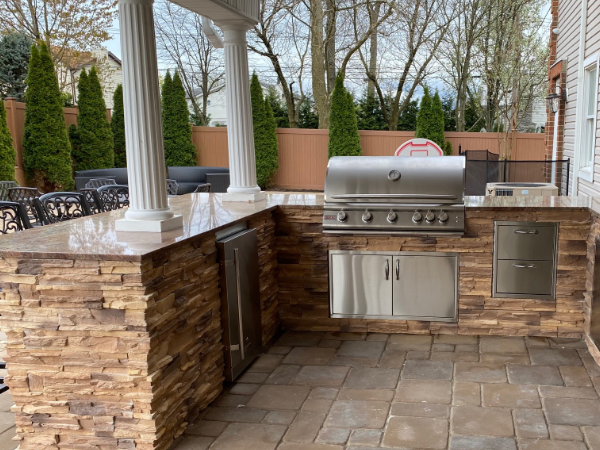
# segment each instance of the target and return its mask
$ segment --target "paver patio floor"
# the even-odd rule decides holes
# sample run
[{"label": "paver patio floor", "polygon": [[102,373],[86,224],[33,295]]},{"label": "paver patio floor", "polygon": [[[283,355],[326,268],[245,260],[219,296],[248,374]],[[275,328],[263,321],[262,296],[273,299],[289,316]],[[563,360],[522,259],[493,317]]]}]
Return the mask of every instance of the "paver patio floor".
[{"label": "paver patio floor", "polygon": [[234,383],[226,386],[223,393],[187,431],[177,450],[366,450],[376,448],[399,449],[482,450],[600,450],[600,370],[581,341],[551,338],[398,335],[348,333],[287,332]]}]

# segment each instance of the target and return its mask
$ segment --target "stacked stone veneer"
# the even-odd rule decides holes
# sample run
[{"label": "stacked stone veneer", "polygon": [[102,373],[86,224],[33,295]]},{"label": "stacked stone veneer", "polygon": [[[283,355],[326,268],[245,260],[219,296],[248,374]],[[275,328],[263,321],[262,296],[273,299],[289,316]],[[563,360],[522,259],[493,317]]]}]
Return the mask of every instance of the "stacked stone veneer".
[{"label": "stacked stone veneer", "polygon": [[[7,333],[8,382],[15,405],[17,432],[23,450],[111,450],[115,449],[162,450],[169,448],[173,442],[222,389],[223,373],[218,256],[214,233],[190,239],[137,261],[104,260],[0,258],[1,315],[0,328]],[[274,222],[269,211],[252,219],[248,224],[258,229],[264,342],[271,340],[278,328],[277,308],[276,257],[274,242]]]},{"label": "stacked stone veneer", "polygon": [[[322,210],[280,208],[276,211],[278,258],[278,270],[280,314],[284,328],[299,330],[314,330],[407,333],[448,333],[582,337],[586,304],[584,299],[587,258],[587,241],[591,226],[590,213],[586,210],[541,210],[533,211],[502,209],[467,210],[465,238],[437,238],[366,236],[335,236],[322,234]],[[327,251],[339,250],[408,251],[459,252],[459,324],[420,321],[386,320],[329,319],[328,272]],[[559,252],[557,278],[557,301],[522,299],[492,298],[493,224],[495,220],[559,222]]]},{"label": "stacked stone veneer", "polygon": [[599,295],[594,293],[594,286],[599,284],[594,280],[596,247],[596,240],[600,235],[600,214],[594,212],[592,215],[593,222],[591,228],[588,241],[588,258],[585,303],[585,322],[584,324],[585,336],[590,352],[598,364],[600,365],[600,350],[591,339],[589,334],[590,332],[592,305],[594,295]]}]

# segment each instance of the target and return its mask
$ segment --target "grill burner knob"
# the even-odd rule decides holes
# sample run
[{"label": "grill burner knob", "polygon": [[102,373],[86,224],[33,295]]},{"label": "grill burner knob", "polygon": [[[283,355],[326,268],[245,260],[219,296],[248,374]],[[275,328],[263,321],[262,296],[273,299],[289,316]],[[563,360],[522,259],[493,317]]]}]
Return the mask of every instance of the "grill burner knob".
[{"label": "grill burner knob", "polygon": [[433,212],[429,211],[428,211],[425,216],[425,218],[428,223],[432,223],[435,219],[435,214]]},{"label": "grill burner knob", "polygon": [[439,217],[438,218],[440,223],[446,223],[449,219],[449,217],[447,213],[442,211],[439,215]]},{"label": "grill burner knob", "polygon": [[417,211],[413,214],[412,219],[412,221],[416,223],[420,223],[422,221],[423,217],[421,213]]},{"label": "grill burner knob", "polygon": [[392,223],[396,222],[398,218],[397,214],[394,211],[390,211],[387,217],[387,221],[391,223]]},{"label": "grill burner knob", "polygon": [[346,212],[344,211],[340,211],[337,215],[337,220],[340,222],[346,222],[348,218],[348,216]]},{"label": "grill burner knob", "polygon": [[372,221],[373,217],[372,213],[368,212],[370,211],[365,211],[362,216],[362,221],[366,223],[368,223]]}]

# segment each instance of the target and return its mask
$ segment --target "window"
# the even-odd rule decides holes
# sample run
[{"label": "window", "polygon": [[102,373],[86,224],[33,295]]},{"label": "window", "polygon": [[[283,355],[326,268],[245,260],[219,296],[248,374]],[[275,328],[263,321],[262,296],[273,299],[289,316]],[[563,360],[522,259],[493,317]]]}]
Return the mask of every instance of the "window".
[{"label": "window", "polygon": [[581,136],[579,172],[580,177],[592,182],[594,161],[596,133],[596,120],[598,105],[598,54],[585,61],[583,93],[584,98],[583,107]]}]

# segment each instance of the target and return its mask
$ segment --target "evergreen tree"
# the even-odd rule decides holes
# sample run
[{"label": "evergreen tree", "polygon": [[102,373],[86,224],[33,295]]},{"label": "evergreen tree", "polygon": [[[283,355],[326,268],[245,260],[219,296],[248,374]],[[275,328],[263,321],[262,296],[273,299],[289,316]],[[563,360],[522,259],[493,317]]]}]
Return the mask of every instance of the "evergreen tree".
[{"label": "evergreen tree", "polygon": [[417,127],[417,116],[419,112],[419,105],[417,100],[413,100],[408,103],[406,107],[399,116],[397,130],[400,131],[415,131]]},{"label": "evergreen tree", "polygon": [[0,99],[0,181],[13,181],[15,173],[16,152],[13,146],[12,137],[8,128],[6,110],[4,106],[4,102]]},{"label": "evergreen tree", "polygon": [[257,75],[253,73],[251,81],[251,96],[255,151],[256,157],[257,184],[264,189],[268,188],[275,173],[278,167],[278,145],[276,129],[277,125],[268,98],[263,98],[262,88]]},{"label": "evergreen tree", "polygon": [[287,106],[275,88],[272,86],[268,88],[266,97],[269,102],[278,128],[290,128]]},{"label": "evergreen tree", "polygon": [[29,60],[31,51],[32,41],[26,34],[15,32],[11,32],[0,37],[0,93],[2,98],[9,97],[14,97],[19,101],[23,101],[25,93],[26,80]]},{"label": "evergreen tree", "polygon": [[385,130],[389,128],[383,116],[383,114],[379,100],[373,95],[366,94],[358,101],[356,106],[357,124],[359,130]]},{"label": "evergreen tree", "polygon": [[[78,118],[78,126],[76,132],[77,138],[77,144],[73,151],[73,156],[76,170],[84,170],[108,168],[114,167],[114,142],[110,124],[106,115],[106,107],[96,69],[92,67],[88,74],[83,68],[79,79],[78,88],[79,95],[78,100],[79,111]],[[70,134],[73,138],[74,134],[72,130]]]},{"label": "evergreen tree", "polygon": [[42,42],[39,47],[32,46],[27,82],[26,99],[27,104],[23,144],[24,152],[24,165],[27,177],[39,189],[46,192],[73,189],[71,158],[71,149],[67,133],[63,110],[61,104],[61,97],[52,59],[47,46]]},{"label": "evergreen tree", "polygon": [[318,129],[319,118],[314,106],[314,101],[311,97],[306,97],[302,103],[300,107],[299,113],[298,128],[311,129]]},{"label": "evergreen tree", "polygon": [[422,138],[431,140],[440,146],[445,154],[452,154],[452,149],[450,143],[445,141],[444,130],[444,113],[441,100],[437,91],[433,98],[432,98],[426,86],[417,118],[416,138]]},{"label": "evergreen tree", "polygon": [[442,106],[444,114],[444,131],[456,131],[455,99],[450,96],[446,96],[442,101]]},{"label": "evergreen tree", "polygon": [[162,98],[163,134],[164,140],[165,162],[167,167],[176,166],[197,166],[197,151],[192,138],[192,129],[189,111],[184,88],[179,74],[176,72],[172,78],[168,71],[163,83]]},{"label": "evergreen tree", "polygon": [[114,142],[115,167],[120,168],[126,167],[126,148],[125,133],[124,116],[123,93],[123,89],[120,83],[115,90],[113,97],[113,109],[111,121],[111,126]]},{"label": "evergreen tree", "polygon": [[340,73],[336,78],[334,90],[332,94],[329,132],[328,157],[339,156],[357,156],[362,154],[362,150],[360,144],[360,137],[358,133],[357,120],[354,104],[351,94],[344,87],[342,74]]}]

